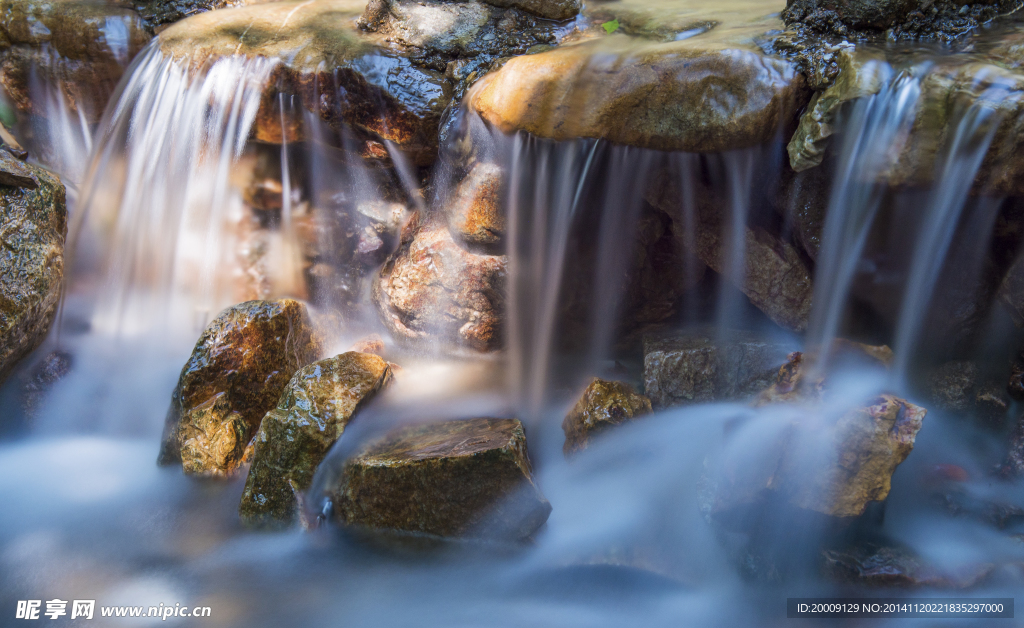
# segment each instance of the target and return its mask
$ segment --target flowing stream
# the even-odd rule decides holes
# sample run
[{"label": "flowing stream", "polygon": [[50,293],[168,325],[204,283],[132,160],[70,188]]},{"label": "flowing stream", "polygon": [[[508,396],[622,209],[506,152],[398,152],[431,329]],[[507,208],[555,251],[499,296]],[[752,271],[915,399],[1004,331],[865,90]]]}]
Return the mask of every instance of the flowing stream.
[{"label": "flowing stream", "polygon": [[[707,154],[640,149],[591,138],[560,141],[498,130],[463,103],[429,174],[389,141],[372,160],[352,158],[367,146],[358,128],[332,128],[283,90],[276,97],[282,142],[253,141],[259,111],[280,60],[231,56],[194,69],[164,55],[156,42],[136,56],[94,134],[55,100],[50,133],[68,143],[55,151],[71,161],[48,164],[78,184],[71,213],[70,269],[59,326],[36,357],[59,349],[73,365],[30,415],[22,409],[15,376],[0,392],[0,498],[0,610],[24,599],[98,599],[104,604],[211,606],[213,615],[202,621],[171,618],[166,625],[783,626],[786,599],[865,591],[818,577],[818,546],[860,537],[898,542],[926,562],[931,579],[912,593],[924,597],[948,594],[940,583],[969,581],[982,564],[988,578],[969,591],[975,597],[1013,597],[1024,581],[1023,522],[1012,518],[1004,531],[969,515],[954,517],[927,495],[937,469],[960,468],[967,502],[1024,504],[1024,485],[994,482],[989,471],[1002,455],[999,438],[952,412],[931,406],[910,457],[895,472],[888,501],[858,529],[837,532],[821,520],[767,507],[753,529],[718,529],[702,513],[707,478],[758,473],[768,444],[794,438],[798,469],[831,451],[842,416],[887,392],[929,407],[916,365],[927,354],[924,328],[964,221],[978,218],[977,242],[990,242],[1002,198],[975,183],[1004,115],[984,104],[1013,97],[993,90],[949,125],[929,189],[907,191],[885,181],[913,133],[925,80],[938,66],[930,60],[899,69],[880,61],[870,66],[882,88],[845,106],[837,119],[824,224],[816,259],[786,252],[814,269],[813,304],[804,334],[784,329],[753,307],[748,281],[760,232],[778,232],[784,220],[773,207],[782,184],[783,136],[757,147]],[[344,311],[330,347],[337,354],[370,332],[392,339],[370,302],[382,250],[398,247],[412,214],[433,212],[453,197],[463,144],[471,143],[477,161],[495,162],[506,172],[506,350],[480,358],[438,344],[413,349],[396,342],[397,384],[355,419],[322,465],[309,496],[320,511],[319,492],[362,443],[402,423],[474,416],[516,416],[526,424],[537,482],[554,509],[532,543],[517,547],[458,541],[425,551],[368,547],[326,524],[309,531],[254,533],[243,530],[236,515],[243,480],[200,482],[154,464],[170,393],[200,331],[224,307],[249,298],[299,297],[311,301],[316,312]],[[660,328],[707,329],[720,347],[751,331],[804,348],[833,379],[812,420],[794,406],[718,402],[694,403],[624,425],[569,463],[562,454],[561,420],[592,376],[638,380],[645,317],[646,280],[634,266],[664,250],[673,252],[672,318],[659,318]],[[833,340],[858,336],[866,342],[881,336],[895,351],[888,373],[840,363]],[[265,171],[279,184],[280,212],[269,218],[252,209],[244,188]],[[849,322],[855,307],[874,298],[887,302],[889,317],[865,332]],[[917,227],[899,231],[900,260],[878,242],[907,209]],[[709,221],[707,199],[719,199],[729,215]],[[306,136],[289,141],[289,124],[302,118]],[[1000,343],[998,320],[978,347]],[[158,625],[124,618],[96,625]],[[788,431],[795,420],[813,427],[796,437]],[[906,589],[879,589],[878,596],[906,594]]]}]

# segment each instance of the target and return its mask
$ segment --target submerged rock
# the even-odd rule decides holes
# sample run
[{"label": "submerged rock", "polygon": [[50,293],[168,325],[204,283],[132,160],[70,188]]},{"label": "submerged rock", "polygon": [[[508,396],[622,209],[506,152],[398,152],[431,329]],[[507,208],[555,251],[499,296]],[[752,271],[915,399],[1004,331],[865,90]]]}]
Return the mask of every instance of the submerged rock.
[{"label": "submerged rock", "polygon": [[3,186],[0,190],[0,333],[0,383],[4,380],[18,361],[37,347],[45,338],[57,311],[63,284],[65,239],[67,234],[67,212],[64,186],[56,176],[36,166],[23,164],[27,173],[38,186],[34,189]]},{"label": "submerged rock", "polygon": [[[927,410],[887,393],[869,400],[867,405],[830,415],[820,400],[828,386],[825,375],[810,376],[814,372],[798,351],[780,369],[775,383],[758,397],[755,405],[774,403],[795,404],[798,418],[792,420],[765,442],[754,463],[736,460],[735,464],[753,465],[747,472],[720,474],[713,482],[707,509],[711,514],[723,514],[737,508],[745,508],[768,499],[779,499],[798,508],[834,517],[855,517],[863,514],[869,503],[883,501],[889,494],[892,474],[911,452]],[[874,359],[871,351],[859,351],[867,358]],[[850,342],[845,350],[853,351],[856,347]]]},{"label": "submerged rock", "polygon": [[1008,448],[1007,455],[1005,460],[999,469],[999,474],[1005,478],[1017,478],[1024,477],[1024,414],[1017,421],[1008,438]]},{"label": "submerged rock", "polygon": [[720,334],[711,329],[667,334],[650,335],[644,338],[644,378],[645,392],[655,408],[666,408],[694,402],[737,400],[752,397],[772,384],[781,366],[795,347],[792,342],[770,340],[751,332],[733,330]]},{"label": "submerged rock", "polygon": [[504,256],[474,254],[459,246],[446,228],[435,219],[418,217],[407,226],[400,247],[386,262],[373,286],[373,298],[386,326],[399,338],[424,343],[440,341],[479,351],[493,351],[501,346],[505,308],[506,260]]},{"label": "submerged rock", "polygon": [[304,305],[290,298],[274,301],[251,301],[233,306],[218,315],[202,333],[178,380],[167,416],[164,437],[158,462],[164,465],[180,461],[187,475],[229,476],[235,473],[243,462],[243,453],[255,434],[265,414],[274,407],[295,371],[316,359],[321,349]]},{"label": "submerged rock", "polygon": [[577,453],[587,448],[592,438],[599,433],[643,415],[651,413],[652,408],[650,399],[637,393],[629,384],[595,378],[563,421],[562,428],[566,438],[563,448],[565,456]]},{"label": "submerged rock", "polygon": [[1005,390],[994,381],[986,381],[975,362],[964,360],[945,362],[928,372],[928,389],[930,398],[936,407],[959,413],[974,413],[991,426],[1000,427],[1009,408],[1010,399]]},{"label": "submerged rock", "polygon": [[134,56],[151,38],[145,22],[134,10],[116,2],[78,2],[70,1],[8,0],[0,5],[0,80],[13,103],[20,111],[44,117],[50,116],[46,101],[33,91],[33,83],[55,86],[72,112],[81,116],[89,123],[97,122],[123,73]]},{"label": "submerged rock", "polygon": [[[187,18],[162,31],[159,36],[161,51],[177,59],[185,59],[193,70],[230,55],[259,56],[280,61],[273,78],[267,86],[254,134],[271,142],[283,139],[277,93],[295,94],[302,108],[316,114],[335,129],[354,129],[360,141],[391,142],[409,155],[417,165],[429,165],[436,157],[441,116],[450,99],[450,89],[441,73],[416,66],[408,56],[363,34],[354,23],[364,5],[350,0],[312,0],[262,3],[225,11],[212,11]],[[285,123],[301,125],[301,116]]]},{"label": "submerged rock", "polygon": [[994,564],[976,564],[954,570],[942,570],[931,565],[908,549],[897,545],[880,545],[873,542],[862,545],[843,549],[830,549],[823,552],[823,575],[835,581],[877,587],[929,587],[945,589],[966,589],[976,584],[993,571]]},{"label": "submerged rock", "polygon": [[401,428],[371,444],[346,463],[337,485],[327,492],[333,503],[335,516],[343,524],[372,529],[421,533],[446,537],[470,537],[514,541],[529,538],[546,520],[552,508],[534,483],[522,424],[516,419],[470,419]]},{"label": "submerged rock", "polygon": [[774,138],[780,130],[793,126],[809,96],[802,77],[791,63],[742,49],[699,48],[699,43],[685,41],[651,45],[639,49],[630,46],[627,38],[615,38],[563,46],[546,52],[514,58],[478,83],[469,97],[471,107],[504,132],[525,131],[537,136],[559,140],[578,138],[604,139],[614,143],[663,150],[695,152],[717,152],[760,145]]},{"label": "submerged rock", "polygon": [[297,496],[308,489],[318,466],[331,447],[341,436],[351,418],[389,382],[391,373],[388,363],[378,356],[366,353],[349,352],[310,364],[297,371],[285,389],[276,408],[264,415],[254,441],[253,458],[239,509],[242,522],[251,527],[286,526],[295,522],[298,517],[299,501]]}]

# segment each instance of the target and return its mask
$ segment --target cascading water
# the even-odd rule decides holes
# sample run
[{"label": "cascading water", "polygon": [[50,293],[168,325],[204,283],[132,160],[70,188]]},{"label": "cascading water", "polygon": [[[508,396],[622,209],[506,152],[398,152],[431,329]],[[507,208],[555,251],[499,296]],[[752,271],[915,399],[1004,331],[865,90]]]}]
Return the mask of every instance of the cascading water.
[{"label": "cascading water", "polygon": [[[156,42],[137,57],[101,124],[72,218],[73,265],[61,346],[76,355],[76,366],[46,397],[24,439],[0,445],[0,478],[20,478],[1,486],[6,503],[42,505],[0,512],[0,602],[75,597],[111,605],[208,604],[220,625],[423,625],[678,625],[776,625],[787,597],[880,591],[834,582],[858,566],[873,578],[893,582],[886,556],[914,555],[914,577],[929,595],[966,583],[974,596],[1007,597],[1019,589],[1024,552],[1010,534],[1021,515],[1003,512],[1005,530],[994,530],[984,509],[1024,500],[1020,485],[990,482],[996,437],[932,406],[922,428],[917,368],[929,309],[966,221],[987,248],[1002,201],[979,178],[1012,93],[991,87],[978,104],[955,114],[923,192],[890,179],[919,125],[928,80],[941,64],[866,64],[881,90],[843,105],[824,165],[830,183],[816,252],[797,248],[783,194],[791,174],[784,160],[785,119],[761,145],[705,153],[641,148],[589,137],[557,141],[523,131],[505,132],[463,100],[431,168],[414,163],[391,127],[369,131],[346,119],[330,128],[326,98],[309,112],[307,92],[274,82],[291,59],[228,55],[198,67],[166,55]],[[293,489],[314,530],[268,534],[244,534],[237,521],[240,482],[211,483],[153,467],[155,443],[179,369],[200,330],[222,309],[244,297],[309,299],[333,355],[369,332],[384,336],[396,383],[350,422],[305,491]],[[336,529],[327,492],[362,446],[397,425],[481,416],[517,416],[526,424],[536,482],[553,506],[551,517],[527,546],[460,542],[376,548]],[[705,338],[689,379],[730,380],[773,347],[804,347],[814,367],[800,372],[800,356],[770,364],[769,387],[750,400],[695,401],[620,425],[567,461],[559,424],[593,375],[639,386],[648,377],[644,341],[672,334]],[[890,498],[836,524],[855,507],[833,498],[834,487],[870,463],[848,460],[844,446],[865,439],[858,416],[889,417],[884,446],[895,448],[920,429],[911,455],[892,476]],[[503,232],[482,242],[459,240],[449,211],[474,164],[493,165],[502,177]],[[403,339],[385,322],[381,293],[422,279],[444,294],[433,328],[402,311],[395,318],[422,338]],[[460,332],[478,323],[486,306],[500,310],[504,349],[483,358],[456,344]],[[445,264],[467,273],[479,264],[493,271],[508,298],[480,306],[482,289],[445,284]],[[900,223],[907,198],[910,229],[901,232],[897,272],[871,274],[880,251],[878,232]],[[858,326],[849,324],[867,299],[866,278],[894,289],[899,305]],[[864,358],[854,342],[882,339],[894,347],[894,367]],[[646,42],[633,54],[588,62],[606,69],[649,52]],[[419,274],[392,271],[400,254],[414,258]],[[268,118],[279,138],[253,142]],[[934,502],[935,486],[952,478],[959,482]],[[410,244],[425,233],[436,239],[419,249]],[[17,404],[10,395],[0,397],[0,413]],[[682,32],[695,41],[707,33],[690,27]]]}]

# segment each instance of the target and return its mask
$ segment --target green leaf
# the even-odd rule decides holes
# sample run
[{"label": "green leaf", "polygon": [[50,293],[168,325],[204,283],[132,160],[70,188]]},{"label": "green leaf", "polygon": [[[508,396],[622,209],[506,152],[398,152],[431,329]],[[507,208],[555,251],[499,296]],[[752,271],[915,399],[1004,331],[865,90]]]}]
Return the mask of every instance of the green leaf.
[{"label": "green leaf", "polygon": [[620,25],[618,20],[614,18],[614,20],[603,23],[602,26],[607,33],[610,34],[614,32],[618,29]]}]

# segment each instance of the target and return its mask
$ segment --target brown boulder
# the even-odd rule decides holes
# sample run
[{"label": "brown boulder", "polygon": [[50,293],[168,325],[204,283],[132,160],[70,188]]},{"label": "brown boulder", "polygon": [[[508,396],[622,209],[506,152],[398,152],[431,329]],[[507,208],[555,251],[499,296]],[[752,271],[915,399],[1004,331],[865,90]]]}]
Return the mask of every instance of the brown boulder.
[{"label": "brown boulder", "polygon": [[478,255],[465,250],[456,243],[447,229],[435,219],[424,221],[421,215],[406,227],[400,247],[386,262],[373,286],[373,298],[385,324],[396,337],[419,342],[440,341],[479,351],[491,351],[501,347],[505,308],[506,260],[503,256]]},{"label": "brown boulder", "polygon": [[784,128],[794,126],[797,115],[809,97],[801,74],[788,62],[743,49],[701,48],[701,42],[684,41],[650,45],[639,49],[622,37],[561,46],[546,52],[514,58],[475,85],[469,99],[472,108],[505,133],[521,131],[556,140],[583,138],[605,139],[610,142],[660,150],[696,152],[719,152],[764,144]]},{"label": "brown boulder", "polygon": [[412,532],[447,537],[469,537],[516,541],[528,538],[547,520],[551,507],[534,483],[522,424],[516,419],[470,419],[401,428],[371,444],[345,464],[339,482],[327,492],[333,503],[335,516],[343,524],[380,530]]},{"label": "brown boulder", "polygon": [[251,301],[233,306],[220,314],[204,330],[183,369],[173,393],[158,463],[165,465],[180,461],[186,474],[209,476],[231,476],[243,462],[243,454],[268,410],[274,407],[295,371],[316,359],[321,349],[304,305],[289,298],[275,301]]},{"label": "brown boulder", "polygon": [[243,523],[252,527],[273,527],[290,525],[298,519],[300,503],[297,496],[308,489],[319,465],[357,411],[389,383],[391,372],[389,365],[378,356],[365,353],[349,352],[310,364],[297,371],[285,389],[277,406],[264,416],[254,440],[253,458],[239,509]]},{"label": "brown boulder", "polygon": [[64,186],[56,176],[36,166],[23,164],[25,171],[37,188],[0,186],[0,383],[5,379],[14,365],[44,341],[56,314],[62,292],[64,265],[64,248],[67,231],[67,212]]},{"label": "brown boulder", "polygon": [[563,448],[565,456],[577,453],[587,448],[592,438],[597,434],[615,426],[652,412],[651,401],[646,397],[639,394],[628,384],[595,378],[563,421],[562,428],[566,438]]}]

